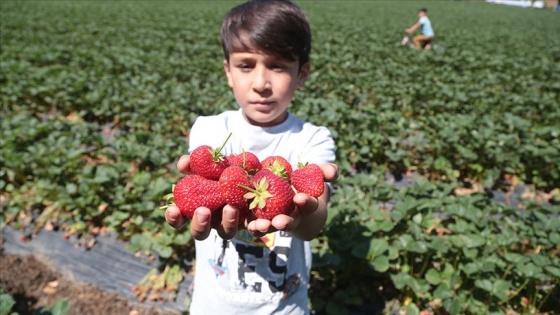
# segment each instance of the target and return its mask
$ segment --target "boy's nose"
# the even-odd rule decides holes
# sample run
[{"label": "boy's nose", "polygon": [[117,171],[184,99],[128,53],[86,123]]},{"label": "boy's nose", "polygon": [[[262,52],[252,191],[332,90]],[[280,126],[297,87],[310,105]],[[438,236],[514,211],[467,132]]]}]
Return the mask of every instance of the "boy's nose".
[{"label": "boy's nose", "polygon": [[267,89],[270,89],[271,85],[269,77],[266,72],[267,71],[260,70],[259,71],[255,71],[255,74],[253,78],[253,89],[257,91],[263,91]]}]

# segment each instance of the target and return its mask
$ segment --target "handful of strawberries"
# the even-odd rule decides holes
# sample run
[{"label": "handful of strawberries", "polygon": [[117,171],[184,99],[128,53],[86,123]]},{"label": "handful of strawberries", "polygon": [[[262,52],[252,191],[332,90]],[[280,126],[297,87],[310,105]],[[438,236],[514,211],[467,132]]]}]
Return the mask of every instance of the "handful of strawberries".
[{"label": "handful of strawberries", "polygon": [[191,174],[185,176],[174,185],[173,192],[174,202],[184,216],[192,219],[195,210],[199,207],[208,207],[212,212],[222,209],[227,203],[240,210],[239,222],[243,222],[250,210],[258,218],[271,219],[280,214],[288,215],[296,208],[293,199],[297,192],[302,192],[314,197],[318,197],[323,194],[324,188],[323,172],[319,166],[315,164],[299,163],[297,169],[293,169],[289,162],[281,156],[271,156],[260,161],[256,155],[250,152],[244,152],[225,156],[220,152],[223,147],[215,149],[207,145],[195,148],[190,157],[190,166]]}]

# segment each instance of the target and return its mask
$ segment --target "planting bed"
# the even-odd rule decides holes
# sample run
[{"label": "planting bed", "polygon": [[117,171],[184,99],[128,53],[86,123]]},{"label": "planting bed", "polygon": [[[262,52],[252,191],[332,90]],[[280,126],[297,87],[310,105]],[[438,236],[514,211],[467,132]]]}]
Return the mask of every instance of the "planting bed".
[{"label": "planting bed", "polygon": [[154,266],[141,260],[125,249],[123,244],[110,237],[97,237],[97,244],[87,251],[76,242],[62,238],[64,233],[51,231],[42,231],[30,240],[25,240],[24,234],[6,226],[2,231],[0,255],[0,288],[11,294],[16,301],[16,305],[13,310],[21,314],[27,314],[42,307],[49,306],[61,299],[68,301],[71,306],[69,314],[180,314],[184,307],[184,300],[187,288],[190,283],[190,278],[182,282],[177,301],[139,303],[131,290]]}]

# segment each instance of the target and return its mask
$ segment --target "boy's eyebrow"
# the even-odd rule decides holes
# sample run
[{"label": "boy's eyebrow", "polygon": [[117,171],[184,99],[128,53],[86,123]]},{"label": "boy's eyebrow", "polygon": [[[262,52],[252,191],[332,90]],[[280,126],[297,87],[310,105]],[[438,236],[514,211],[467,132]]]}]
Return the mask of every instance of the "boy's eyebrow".
[{"label": "boy's eyebrow", "polygon": [[[269,54],[265,54],[266,58],[265,57],[265,62],[270,63],[290,63],[295,61],[293,61],[287,60],[283,58],[273,55]],[[245,55],[240,57],[236,57],[236,61],[254,61],[255,57],[251,55]],[[230,61],[231,59],[232,54],[250,54],[253,52],[234,52],[230,53]]]},{"label": "boy's eyebrow", "polygon": [[[238,61],[250,61],[256,59],[252,56],[250,55],[237,55],[236,57],[235,55],[235,60]],[[230,54],[230,61],[231,59],[231,58],[233,54]],[[239,54],[238,52],[237,54]]]}]

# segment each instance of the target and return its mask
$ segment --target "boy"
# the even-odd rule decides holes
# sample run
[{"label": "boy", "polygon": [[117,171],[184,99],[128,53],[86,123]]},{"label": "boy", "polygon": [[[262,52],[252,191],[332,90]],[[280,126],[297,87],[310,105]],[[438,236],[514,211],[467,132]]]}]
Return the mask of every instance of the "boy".
[{"label": "boy", "polygon": [[[430,21],[427,15],[427,8],[422,8],[418,12],[419,21],[413,25],[409,28],[405,30],[406,33],[411,34],[415,32],[419,27],[420,29],[421,35],[416,35],[413,40],[414,47],[418,49],[423,48],[430,49],[430,44],[433,40],[434,36],[435,35]],[[403,39],[404,44],[405,43]]]},{"label": "boy", "polygon": [[[336,180],[338,169],[334,163],[335,145],[329,130],[303,121],[289,113],[288,109],[297,88],[303,87],[309,73],[309,59],[311,44],[311,33],[308,20],[301,10],[288,0],[252,0],[232,8],[224,19],[221,31],[222,45],[225,59],[223,63],[227,81],[240,108],[213,116],[199,117],[190,129],[189,153],[201,144],[219,148],[230,133],[231,137],[222,150],[224,154],[239,153],[245,150],[256,154],[261,160],[268,156],[277,155],[284,156],[294,167],[299,161],[320,164],[326,181]],[[311,251],[309,241],[318,235],[326,221],[329,190],[329,185],[318,199],[299,192],[294,198],[297,208],[292,215],[279,215],[270,220],[249,218],[244,222],[238,222],[239,212],[230,205],[225,206],[219,220],[213,220],[209,209],[202,207],[197,209],[190,224],[190,232],[196,240],[196,270],[190,313],[194,315],[221,314],[308,314],[308,288],[311,265]],[[170,206],[166,211],[166,220],[172,227],[179,228],[187,222],[176,207]],[[177,163],[178,169],[184,173],[189,172],[189,156],[182,156]],[[247,229],[238,229],[239,223]]]}]

